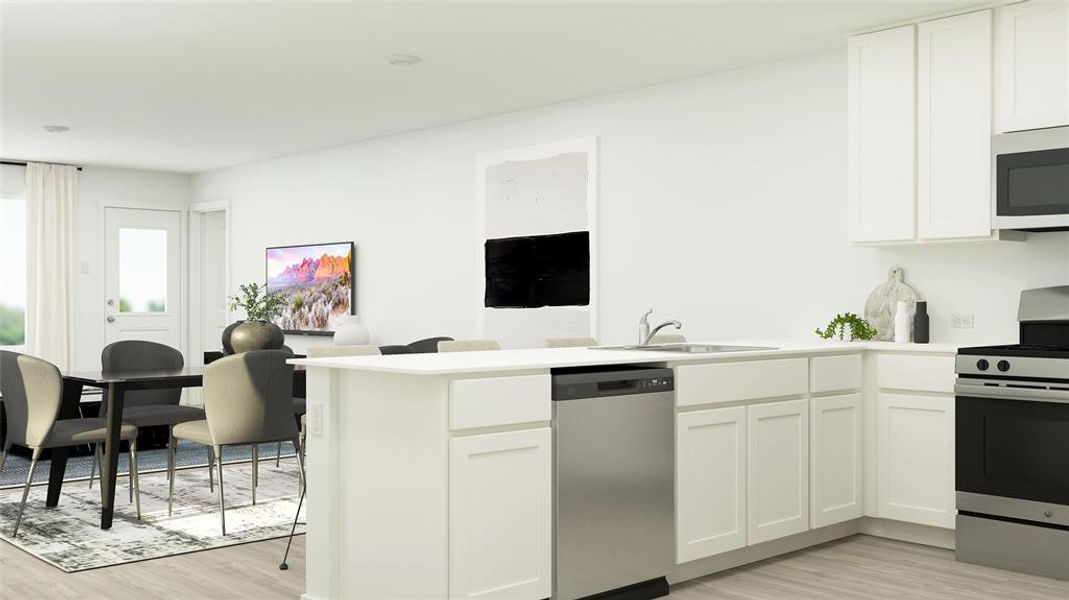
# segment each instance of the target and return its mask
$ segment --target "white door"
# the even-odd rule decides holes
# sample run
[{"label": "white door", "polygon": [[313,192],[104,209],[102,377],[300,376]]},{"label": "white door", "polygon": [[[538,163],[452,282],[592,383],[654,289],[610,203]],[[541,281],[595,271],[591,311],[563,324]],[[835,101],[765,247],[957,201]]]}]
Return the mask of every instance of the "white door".
[{"label": "white door", "polygon": [[747,493],[748,539],[750,545],[806,531],[809,526],[809,507],[808,412],[805,400],[792,400],[747,406],[747,430],[748,446]]},{"label": "white door", "polygon": [[810,398],[811,510],[811,523],[813,528],[821,527],[860,517],[863,511],[862,496],[862,396],[857,394]]},{"label": "white door", "polygon": [[459,437],[450,440],[449,569],[450,598],[537,600],[551,596],[552,544],[551,430],[547,428]]},{"label": "white door", "polygon": [[856,242],[912,240],[915,232],[915,26],[909,26],[853,37],[848,40],[848,203],[850,240]]},{"label": "white door", "polygon": [[1027,2],[1003,7],[999,9],[998,74],[998,117],[1000,131],[1006,132],[1069,125],[1069,4],[1062,2]]},{"label": "white door", "polygon": [[181,349],[181,215],[180,211],[115,208],[106,208],[105,213],[105,280],[104,319],[107,343],[132,339],[153,341]]},{"label": "white door", "polygon": [[878,504],[880,517],[953,529],[955,520],[954,413],[954,397],[889,394],[880,393],[877,398],[878,409],[877,424],[878,450]]},{"label": "white door", "polygon": [[918,233],[921,239],[981,237],[991,235],[991,154],[992,114],[992,32],[991,11],[987,10],[921,23],[918,27]]},{"label": "white door", "polygon": [[204,212],[200,219],[199,251],[201,256],[198,262],[200,287],[199,302],[200,302],[201,348],[196,348],[197,352],[221,350],[222,332],[229,323],[229,314],[227,304],[227,261],[229,257],[227,246],[227,211]]},{"label": "white door", "polygon": [[727,408],[679,413],[676,419],[676,543],[677,563],[683,563],[746,546],[746,407]]}]

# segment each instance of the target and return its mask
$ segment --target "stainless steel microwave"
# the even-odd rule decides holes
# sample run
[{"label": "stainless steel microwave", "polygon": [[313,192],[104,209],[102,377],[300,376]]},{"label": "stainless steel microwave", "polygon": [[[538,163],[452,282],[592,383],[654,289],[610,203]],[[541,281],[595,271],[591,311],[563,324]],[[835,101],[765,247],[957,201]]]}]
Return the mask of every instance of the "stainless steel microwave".
[{"label": "stainless steel microwave", "polygon": [[1058,231],[1069,230],[1069,126],[995,135],[993,141],[993,220],[995,228],[1029,231]]}]

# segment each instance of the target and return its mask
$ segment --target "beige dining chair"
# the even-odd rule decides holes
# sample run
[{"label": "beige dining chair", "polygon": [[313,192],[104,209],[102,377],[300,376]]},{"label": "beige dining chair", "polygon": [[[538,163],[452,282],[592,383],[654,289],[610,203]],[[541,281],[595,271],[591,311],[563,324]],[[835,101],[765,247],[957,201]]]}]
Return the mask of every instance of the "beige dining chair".
[{"label": "beige dining chair", "polygon": [[[98,418],[59,419],[63,386],[62,377],[57,367],[49,362],[28,355],[7,351],[0,351],[0,392],[3,396],[7,418],[7,435],[0,464],[2,470],[10,447],[14,444],[29,448],[32,453],[30,466],[11,537],[17,535],[37,464],[44,449],[68,447],[89,444],[95,445],[97,454],[107,435],[106,420]],[[120,439],[130,443],[132,485],[137,517],[141,519],[139,484],[137,464],[137,428],[124,422],[120,429]]]},{"label": "beige dining chair", "polygon": [[[299,435],[292,408],[293,367],[285,362],[292,355],[280,350],[256,350],[228,356],[213,362],[205,367],[203,380],[205,420],[181,423],[173,428],[173,440],[185,440],[212,447],[217,471],[221,532],[226,536],[223,466],[223,447],[238,445],[252,445],[290,440],[297,449],[300,478],[304,477]],[[168,514],[172,514],[175,477],[174,462],[169,461],[170,479],[168,499]],[[253,468],[252,502],[256,502],[256,472]]]},{"label": "beige dining chair", "polygon": [[597,346],[597,339],[590,337],[576,337],[574,338],[552,338],[546,339],[544,343],[545,347],[550,348],[581,347],[588,347]]},{"label": "beige dining chair", "polygon": [[485,351],[500,350],[500,344],[495,340],[484,339],[480,340],[466,340],[442,341],[438,342],[438,351],[443,353],[448,352],[480,351]]}]

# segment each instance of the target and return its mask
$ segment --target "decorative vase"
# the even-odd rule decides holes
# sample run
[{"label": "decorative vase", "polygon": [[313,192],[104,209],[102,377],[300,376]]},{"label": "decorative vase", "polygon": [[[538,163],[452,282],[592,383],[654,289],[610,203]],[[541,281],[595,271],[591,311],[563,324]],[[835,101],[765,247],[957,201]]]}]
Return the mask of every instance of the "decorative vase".
[{"label": "decorative vase", "polygon": [[897,343],[910,343],[910,325],[909,302],[905,301],[898,301],[894,321],[894,341]]},{"label": "decorative vase", "polygon": [[284,346],[285,336],[281,329],[276,325],[270,322],[245,320],[235,322],[227,327],[222,334],[222,342],[225,355],[233,354],[255,350],[272,349],[280,349]]},{"label": "decorative vase", "polygon": [[916,304],[916,311],[914,315],[913,326],[913,343],[929,343],[929,316],[927,310],[927,301],[918,301]]},{"label": "decorative vase", "polygon": [[357,315],[350,315],[346,320],[335,332],[333,338],[334,345],[367,345],[370,341],[370,337],[368,329],[363,324],[361,318]]}]

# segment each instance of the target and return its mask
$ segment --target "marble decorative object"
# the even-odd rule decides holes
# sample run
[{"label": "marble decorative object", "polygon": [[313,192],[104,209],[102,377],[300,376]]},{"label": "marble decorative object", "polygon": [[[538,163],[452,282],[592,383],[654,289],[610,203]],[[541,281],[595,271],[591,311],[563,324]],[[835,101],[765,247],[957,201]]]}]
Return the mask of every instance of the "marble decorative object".
[{"label": "marble decorative object", "polygon": [[908,313],[913,316],[919,296],[916,291],[903,281],[904,275],[902,267],[892,267],[889,272],[887,281],[876,287],[869,296],[865,304],[864,317],[877,331],[875,340],[882,341],[893,341],[896,306],[898,302],[903,301],[908,303]]}]

